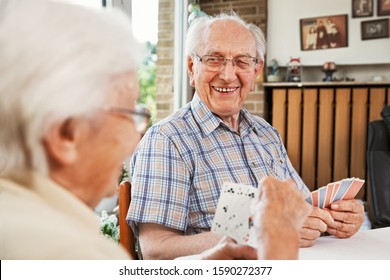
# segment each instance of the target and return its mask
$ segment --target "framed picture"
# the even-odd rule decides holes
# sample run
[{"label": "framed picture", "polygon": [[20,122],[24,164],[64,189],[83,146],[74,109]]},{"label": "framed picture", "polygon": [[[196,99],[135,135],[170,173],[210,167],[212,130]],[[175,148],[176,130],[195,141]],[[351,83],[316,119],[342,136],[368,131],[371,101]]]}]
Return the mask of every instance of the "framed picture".
[{"label": "framed picture", "polygon": [[364,40],[383,38],[388,38],[389,36],[389,19],[387,18],[385,19],[381,19],[369,21],[362,21],[361,24],[361,39]]},{"label": "framed picture", "polygon": [[378,16],[381,16],[390,15],[390,0],[378,0]]},{"label": "framed picture", "polygon": [[320,50],[337,48],[348,47],[348,18],[347,14],[343,15],[336,15],[312,18],[300,19],[300,31],[301,51]]},{"label": "framed picture", "polygon": [[373,16],[373,0],[352,0],[352,16],[353,18],[364,17],[368,17]]}]

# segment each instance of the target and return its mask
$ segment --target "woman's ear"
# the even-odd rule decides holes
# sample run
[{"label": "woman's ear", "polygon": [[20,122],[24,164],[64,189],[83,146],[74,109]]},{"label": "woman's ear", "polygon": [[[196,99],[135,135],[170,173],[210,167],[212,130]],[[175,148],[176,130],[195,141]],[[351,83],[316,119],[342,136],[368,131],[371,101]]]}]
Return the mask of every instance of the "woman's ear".
[{"label": "woman's ear", "polygon": [[59,165],[68,165],[72,163],[77,160],[78,153],[78,149],[77,149],[81,131],[80,130],[79,123],[74,119],[68,119],[63,122],[52,125],[48,130],[46,134],[43,139],[44,145],[48,158],[48,160]]}]

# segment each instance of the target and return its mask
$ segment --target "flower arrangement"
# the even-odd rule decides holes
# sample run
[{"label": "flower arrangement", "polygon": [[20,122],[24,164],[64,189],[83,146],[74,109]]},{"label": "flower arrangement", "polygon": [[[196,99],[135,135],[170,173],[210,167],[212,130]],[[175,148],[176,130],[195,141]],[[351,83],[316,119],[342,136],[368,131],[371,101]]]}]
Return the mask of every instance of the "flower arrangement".
[{"label": "flower arrangement", "polygon": [[[103,210],[102,212],[101,210],[100,221],[101,225],[100,230],[101,234],[113,240],[117,243],[119,243],[120,239],[120,232],[118,220],[117,216],[114,214],[108,215],[107,211]],[[122,171],[120,176],[118,179],[118,184],[125,180],[129,178],[129,173],[124,163],[122,163],[121,167]]]},{"label": "flower arrangement", "polygon": [[100,230],[103,235],[113,240],[117,243],[119,243],[120,238],[120,234],[117,216],[113,214],[109,216],[107,212],[108,211],[104,210],[101,212],[101,216],[100,220],[101,222],[101,226]]}]

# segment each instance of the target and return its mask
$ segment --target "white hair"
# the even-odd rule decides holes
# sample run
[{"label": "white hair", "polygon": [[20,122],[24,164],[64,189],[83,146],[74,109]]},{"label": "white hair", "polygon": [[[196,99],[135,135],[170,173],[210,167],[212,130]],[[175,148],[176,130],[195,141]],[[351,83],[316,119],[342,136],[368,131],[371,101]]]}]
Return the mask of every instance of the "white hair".
[{"label": "white hair", "polygon": [[47,175],[47,162],[42,142],[43,137],[51,125],[73,117],[82,116],[91,117],[98,107],[102,106],[108,97],[110,84],[117,75],[136,71],[141,58],[141,48],[133,36],[129,19],[119,10],[95,9],[46,0],[1,0],[0,7],[0,174],[5,174],[12,170],[33,169]]},{"label": "white hair", "polygon": [[198,46],[201,42],[201,39],[205,30],[214,23],[218,21],[234,21],[246,28],[249,32],[250,31],[255,41],[256,49],[256,57],[264,61],[264,57],[266,52],[266,42],[264,34],[262,30],[256,25],[251,23],[247,23],[237,15],[233,11],[229,13],[223,13],[213,17],[207,16],[200,17],[194,20],[191,24],[188,29],[186,41],[185,51],[187,56],[191,55],[197,51]]}]

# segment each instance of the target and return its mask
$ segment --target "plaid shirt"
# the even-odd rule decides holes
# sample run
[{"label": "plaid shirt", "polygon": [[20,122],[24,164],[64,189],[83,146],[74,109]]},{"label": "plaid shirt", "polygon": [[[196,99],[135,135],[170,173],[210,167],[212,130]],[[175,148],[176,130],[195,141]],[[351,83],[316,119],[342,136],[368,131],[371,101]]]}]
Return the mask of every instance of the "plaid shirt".
[{"label": "plaid shirt", "polygon": [[243,108],[240,113],[240,134],[234,131],[222,122],[220,118],[211,112],[196,94],[193,100],[167,119],[161,121],[150,128],[140,142],[131,160],[130,174],[132,187],[132,198],[127,220],[137,235],[136,223],[154,223],[182,231],[187,235],[194,234],[210,230],[220,194],[220,189],[224,182],[241,183],[257,187],[259,182],[264,176],[272,175],[280,179],[292,178],[300,191],[306,195],[310,193],[308,189],[291,164],[278,132],[263,119],[253,115]]}]

